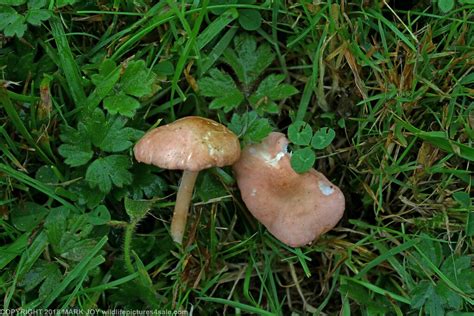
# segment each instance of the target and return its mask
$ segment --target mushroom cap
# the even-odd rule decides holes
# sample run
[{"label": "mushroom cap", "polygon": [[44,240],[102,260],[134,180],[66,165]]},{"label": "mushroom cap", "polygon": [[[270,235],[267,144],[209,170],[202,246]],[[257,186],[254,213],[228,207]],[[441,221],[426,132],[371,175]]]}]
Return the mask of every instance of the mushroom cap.
[{"label": "mushroom cap", "polygon": [[290,156],[286,150],[288,141],[284,134],[272,132],[262,143],[248,146],[243,150],[240,158],[233,166],[238,186],[241,192],[242,198],[250,212],[277,238],[285,244],[295,247],[306,245],[334,227],[342,217],[345,207],[345,201],[343,193],[322,174],[313,169],[303,174],[296,173],[292,168],[290,162]]},{"label": "mushroom cap", "polygon": [[240,157],[240,144],[237,136],[223,125],[216,122],[210,119],[194,116],[190,116],[179,119],[172,123],[155,128],[144,135],[134,147],[134,153],[137,161],[153,165],[167,169],[175,169],[193,171],[198,171],[215,166],[222,167],[233,163]]}]

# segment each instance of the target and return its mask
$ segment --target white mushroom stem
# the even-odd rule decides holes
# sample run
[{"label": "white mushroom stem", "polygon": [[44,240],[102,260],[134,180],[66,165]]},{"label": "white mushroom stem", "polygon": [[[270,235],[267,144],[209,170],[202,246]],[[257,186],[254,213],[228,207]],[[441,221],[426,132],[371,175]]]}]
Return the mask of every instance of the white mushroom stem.
[{"label": "white mushroom stem", "polygon": [[181,244],[182,242],[187,220],[188,212],[193,193],[195,182],[199,172],[197,171],[190,171],[184,170],[180,185],[178,191],[175,205],[174,212],[171,224],[171,235],[174,241]]}]

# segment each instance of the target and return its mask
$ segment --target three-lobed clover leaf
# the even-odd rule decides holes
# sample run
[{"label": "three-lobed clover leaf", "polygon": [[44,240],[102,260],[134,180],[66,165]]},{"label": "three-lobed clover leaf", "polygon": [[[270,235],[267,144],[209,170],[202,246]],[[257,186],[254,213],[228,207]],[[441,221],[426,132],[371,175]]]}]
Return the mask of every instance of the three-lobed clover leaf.
[{"label": "three-lobed clover leaf", "polygon": [[310,169],[311,169],[315,162],[316,158],[314,151],[311,148],[307,147],[303,147],[305,148],[295,150],[292,153],[290,162],[293,169],[298,173],[302,173],[306,172]]},{"label": "three-lobed clover leaf", "polygon": [[311,146],[315,149],[323,149],[331,144],[331,143],[334,139],[336,135],[334,130],[330,128],[326,127],[323,127],[316,131],[311,142]]},{"label": "three-lobed clover leaf", "polygon": [[301,146],[304,148],[299,148],[293,151],[290,162],[294,170],[299,173],[303,173],[311,169],[315,161],[316,157],[313,149],[323,149],[331,144],[331,143],[335,137],[335,132],[333,129],[326,127],[320,129],[313,134],[313,130],[309,124],[303,121],[294,121],[288,128],[288,138],[294,145]]},{"label": "three-lobed clover leaf", "polygon": [[288,127],[288,137],[291,142],[297,145],[305,146],[310,144],[313,133],[310,125],[303,121],[297,121],[293,123]]}]

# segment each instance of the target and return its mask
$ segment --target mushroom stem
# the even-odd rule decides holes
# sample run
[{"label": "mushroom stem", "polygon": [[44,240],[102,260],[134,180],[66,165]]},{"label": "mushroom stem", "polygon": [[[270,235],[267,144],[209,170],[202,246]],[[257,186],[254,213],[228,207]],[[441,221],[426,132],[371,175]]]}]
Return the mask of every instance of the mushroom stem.
[{"label": "mushroom stem", "polygon": [[180,185],[178,190],[174,212],[171,224],[171,235],[174,241],[181,244],[183,237],[186,224],[189,206],[191,201],[194,187],[197,176],[199,172],[194,171],[190,171],[184,170]]}]

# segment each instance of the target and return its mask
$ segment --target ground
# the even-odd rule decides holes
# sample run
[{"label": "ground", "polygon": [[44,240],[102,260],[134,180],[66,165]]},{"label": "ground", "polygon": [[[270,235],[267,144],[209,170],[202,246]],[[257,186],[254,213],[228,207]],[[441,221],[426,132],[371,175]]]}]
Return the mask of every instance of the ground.
[{"label": "ground", "polygon": [[[198,315],[228,314],[417,315],[467,315],[474,306],[472,167],[474,152],[473,0],[402,1],[193,1],[150,1],[0,0],[0,291],[4,309],[72,309],[184,311]],[[274,237],[250,214],[242,200],[231,167],[212,168],[199,174],[183,246],[173,242],[168,231],[181,172],[138,163],[133,157],[133,146],[147,131],[190,114],[218,120],[238,135],[242,146],[260,142],[271,130],[289,134],[293,170],[303,173],[314,166],[343,191],[347,209],[337,226],[312,244],[301,248],[288,247]]]}]

